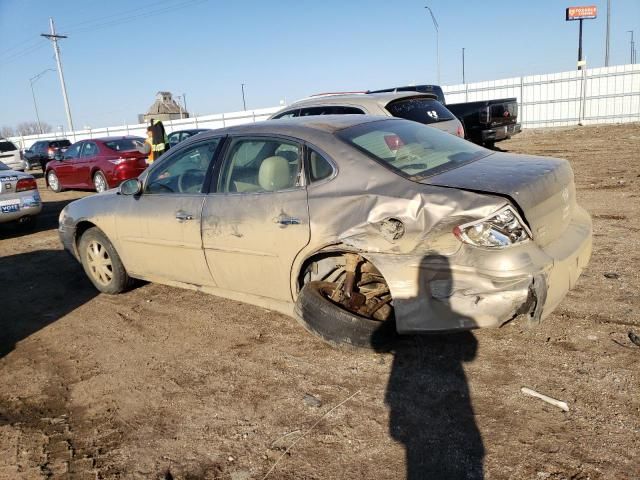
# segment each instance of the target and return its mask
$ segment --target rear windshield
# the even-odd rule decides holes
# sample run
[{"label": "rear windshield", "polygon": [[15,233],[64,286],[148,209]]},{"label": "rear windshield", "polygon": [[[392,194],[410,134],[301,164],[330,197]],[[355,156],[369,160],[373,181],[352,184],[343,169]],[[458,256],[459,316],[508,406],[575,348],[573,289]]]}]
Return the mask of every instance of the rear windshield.
[{"label": "rear windshield", "polygon": [[50,147],[55,148],[62,148],[67,147],[71,145],[71,142],[68,140],[61,140],[57,141],[53,141],[49,142]]},{"label": "rear windshield", "polygon": [[0,141],[0,152],[6,152],[13,151],[17,150],[17,148],[12,142],[8,141]]},{"label": "rear windshield", "polygon": [[357,148],[375,160],[401,175],[411,179],[417,179],[455,168],[491,154],[490,151],[445,132],[410,121],[386,120],[375,122],[370,122],[345,129],[337,133],[339,137]]},{"label": "rear windshield", "polygon": [[115,140],[105,141],[104,144],[107,147],[112,150],[119,151],[129,151],[137,149],[137,145],[144,142],[143,138],[134,137],[134,138],[119,139]]},{"label": "rear windshield", "polygon": [[430,124],[455,119],[454,115],[443,105],[437,100],[425,98],[411,98],[407,99],[396,100],[385,107],[394,117],[398,117],[414,121],[425,124]]},{"label": "rear windshield", "polygon": [[1,162],[0,163],[0,171],[7,170],[12,170],[8,166]]}]

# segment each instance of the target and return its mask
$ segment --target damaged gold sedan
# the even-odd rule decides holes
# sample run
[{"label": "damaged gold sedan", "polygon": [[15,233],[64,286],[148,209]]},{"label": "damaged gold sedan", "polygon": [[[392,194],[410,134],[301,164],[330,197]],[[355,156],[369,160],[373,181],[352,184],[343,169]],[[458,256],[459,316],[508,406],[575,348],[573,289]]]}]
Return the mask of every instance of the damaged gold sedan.
[{"label": "damaged gold sedan", "polygon": [[297,318],[306,328],[331,343],[367,346],[387,340],[395,334],[424,333],[499,326],[521,315],[535,325],[556,308],[590,260],[592,231],[590,215],[577,204],[572,170],[565,160],[494,152],[418,123],[400,119],[346,115],[270,121],[207,132],[180,144],[147,169],[139,179],[126,180],[119,188],[75,201],[61,211],[59,233],[63,244],[82,264],[91,282],[103,293],[116,294],[128,288],[134,278],[202,291],[276,310]]}]

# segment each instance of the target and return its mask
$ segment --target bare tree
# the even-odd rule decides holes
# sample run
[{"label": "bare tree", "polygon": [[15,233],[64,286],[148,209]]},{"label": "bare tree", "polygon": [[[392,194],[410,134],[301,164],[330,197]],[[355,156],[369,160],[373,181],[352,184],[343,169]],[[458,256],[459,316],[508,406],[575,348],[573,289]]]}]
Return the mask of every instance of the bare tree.
[{"label": "bare tree", "polygon": [[52,126],[44,122],[39,123],[32,121],[27,122],[23,122],[17,125],[15,130],[18,135],[32,135],[42,133],[48,133],[52,131]]},{"label": "bare tree", "polygon": [[13,128],[14,127],[4,126],[0,128],[0,137],[6,138],[14,136],[16,134]]}]

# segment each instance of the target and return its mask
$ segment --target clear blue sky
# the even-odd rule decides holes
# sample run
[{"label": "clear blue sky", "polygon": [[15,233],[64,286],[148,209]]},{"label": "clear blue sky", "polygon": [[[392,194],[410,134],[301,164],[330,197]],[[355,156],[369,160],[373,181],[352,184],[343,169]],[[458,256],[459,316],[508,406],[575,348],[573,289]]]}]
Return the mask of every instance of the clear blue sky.
[{"label": "clear blue sky", "polygon": [[[409,0],[392,2],[388,0],[317,1],[299,0],[266,1],[178,0],[0,0],[0,126],[35,120],[29,78],[48,68],[56,68],[51,45],[38,34],[48,31],[48,16],[54,17],[58,33],[70,35],[60,44],[75,128],[131,123],[150,106],[158,89],[186,95],[188,109],[196,115],[242,110],[241,83],[246,83],[247,108],[270,107],[318,92],[378,88],[410,83],[436,83],[435,31],[424,5],[430,5],[440,26],[441,84],[461,83],[461,48],[466,47],[466,75],[469,82],[574,69],[577,55],[578,22],[564,22],[564,8],[573,5],[598,5],[599,19],[584,22],[584,51],[590,67],[603,66],[607,0],[579,2],[555,0],[516,1],[512,0]],[[612,0],[611,65],[629,63],[629,30],[635,30],[640,51],[640,0]],[[55,126],[67,125],[57,73],[48,72],[34,84],[41,119]]]}]

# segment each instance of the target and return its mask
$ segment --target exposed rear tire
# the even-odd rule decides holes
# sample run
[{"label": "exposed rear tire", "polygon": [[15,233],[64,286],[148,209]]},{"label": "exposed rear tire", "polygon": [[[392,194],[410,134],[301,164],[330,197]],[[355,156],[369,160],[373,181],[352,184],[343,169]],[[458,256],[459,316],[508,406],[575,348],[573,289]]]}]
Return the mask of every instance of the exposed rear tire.
[{"label": "exposed rear tire", "polygon": [[109,189],[108,182],[107,184],[106,178],[102,172],[99,171],[94,174],[93,179],[93,183],[97,193],[100,193],[105,191]]},{"label": "exposed rear tire", "polygon": [[329,298],[335,287],[335,283],[320,281],[313,281],[306,284],[299,293],[295,308],[297,318],[307,330],[334,346],[350,346],[379,349],[392,341],[397,335],[393,319],[382,321],[373,320],[353,313],[332,302]]},{"label": "exposed rear tire", "polygon": [[133,281],[128,275],[115,249],[104,233],[96,227],[93,227],[84,232],[79,242],[78,248],[82,265],[87,275],[93,284],[100,292],[108,294],[117,294],[122,292],[132,286]]},{"label": "exposed rear tire", "polygon": [[46,173],[46,179],[50,189],[55,192],[58,193],[62,191],[62,187],[61,186],[58,178],[56,174],[53,170],[50,170],[50,171]]}]

